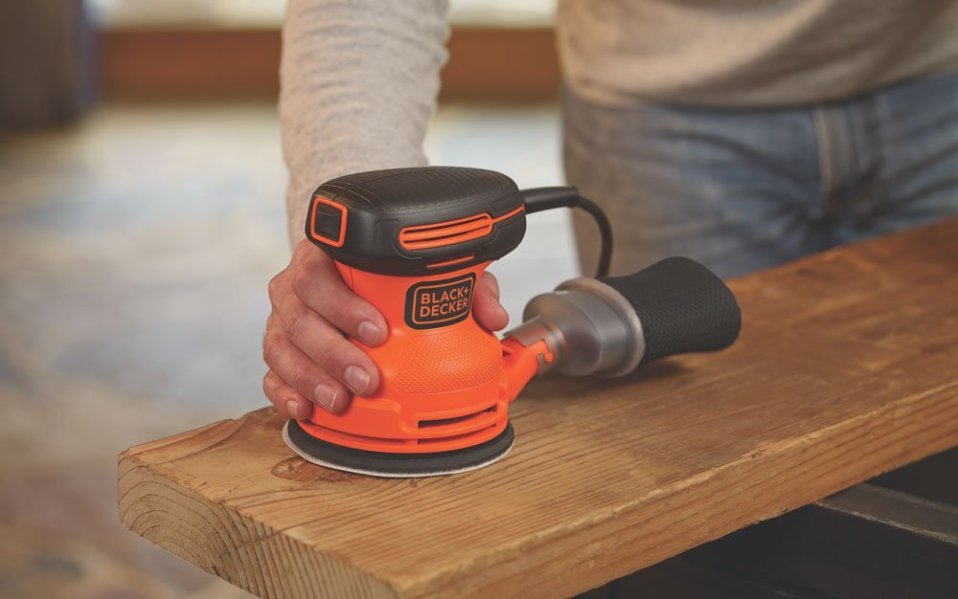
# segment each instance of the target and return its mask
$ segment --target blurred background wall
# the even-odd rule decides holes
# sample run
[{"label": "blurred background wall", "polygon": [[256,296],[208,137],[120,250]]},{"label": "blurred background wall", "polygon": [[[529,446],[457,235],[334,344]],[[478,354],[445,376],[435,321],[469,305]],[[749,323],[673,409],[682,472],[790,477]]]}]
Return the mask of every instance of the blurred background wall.
[{"label": "blurred background wall", "polygon": [[[116,510],[116,455],[126,447],[262,407],[260,343],[268,306],[266,283],[288,260],[283,198],[286,181],[275,105],[283,0],[31,0],[0,5],[0,371],[0,597],[142,598],[165,597],[245,597],[243,593],[168,555],[118,526]],[[522,187],[561,182],[557,110],[558,74],[551,27],[552,1],[453,0],[451,60],[443,72],[444,96],[425,145],[432,162],[487,167],[511,174]],[[528,297],[576,274],[567,214],[535,214],[522,248],[494,266],[514,321]]]},{"label": "blurred background wall", "polygon": [[25,129],[64,125],[77,120],[93,103],[96,84],[97,67],[94,49],[95,35],[82,0],[36,0],[32,2],[7,2],[0,5],[0,118],[0,127],[7,129]]}]

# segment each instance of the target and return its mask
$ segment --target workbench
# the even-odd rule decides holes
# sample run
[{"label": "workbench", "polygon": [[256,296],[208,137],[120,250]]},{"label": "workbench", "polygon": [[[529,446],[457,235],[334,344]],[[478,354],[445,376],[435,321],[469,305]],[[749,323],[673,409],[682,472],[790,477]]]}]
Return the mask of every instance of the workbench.
[{"label": "workbench", "polygon": [[840,248],[730,282],[742,308],[743,328],[737,344],[723,352],[672,358],[645,366],[625,380],[546,378],[530,386],[511,407],[517,445],[503,461],[473,473],[417,480],[388,480],[341,473],[306,463],[285,446],[279,433],[284,421],[269,408],[126,450],[119,458],[120,517],[127,527],[173,553],[261,597],[493,597],[560,596],[582,592],[748,526],[814,502],[884,472],[958,445],[958,218],[932,225]]}]

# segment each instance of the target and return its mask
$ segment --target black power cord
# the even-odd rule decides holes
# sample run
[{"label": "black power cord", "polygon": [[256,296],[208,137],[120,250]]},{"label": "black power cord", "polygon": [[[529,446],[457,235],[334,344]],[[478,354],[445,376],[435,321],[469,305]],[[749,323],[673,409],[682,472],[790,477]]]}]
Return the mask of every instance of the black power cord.
[{"label": "black power cord", "polygon": [[533,188],[519,191],[524,201],[526,214],[560,207],[579,208],[590,214],[598,226],[601,238],[601,245],[596,277],[603,277],[608,275],[611,261],[611,255],[613,246],[612,231],[608,218],[599,206],[590,200],[580,195],[577,188],[569,186]]}]

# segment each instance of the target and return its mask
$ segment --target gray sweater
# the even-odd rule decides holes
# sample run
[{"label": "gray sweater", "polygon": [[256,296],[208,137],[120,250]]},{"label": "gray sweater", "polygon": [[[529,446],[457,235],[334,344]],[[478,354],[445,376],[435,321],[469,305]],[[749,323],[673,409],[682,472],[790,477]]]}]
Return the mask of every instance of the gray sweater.
[{"label": "gray sweater", "polygon": [[[574,93],[589,101],[608,105],[627,106],[653,101],[739,108],[810,104],[846,97],[910,78],[948,72],[958,68],[958,1],[944,0],[559,0],[557,19],[558,44],[565,80]],[[290,0],[283,35],[280,108],[284,153],[291,177],[286,197],[292,242],[302,239],[306,205],[313,189],[329,178],[354,171],[426,164],[421,144],[435,107],[440,70],[447,57],[444,45],[449,33],[447,0]]]}]

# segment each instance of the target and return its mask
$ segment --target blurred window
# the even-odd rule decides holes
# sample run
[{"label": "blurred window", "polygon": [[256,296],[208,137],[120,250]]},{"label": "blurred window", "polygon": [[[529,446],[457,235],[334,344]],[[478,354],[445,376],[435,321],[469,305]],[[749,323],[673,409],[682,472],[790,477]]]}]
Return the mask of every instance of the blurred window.
[{"label": "blurred window", "polygon": [[[134,28],[144,26],[186,26],[204,28],[278,27],[282,21],[287,0],[86,0],[97,23],[104,28]],[[451,0],[451,20],[454,24],[478,26],[507,27],[551,26],[556,0],[524,0],[520,3],[513,0]]]}]

